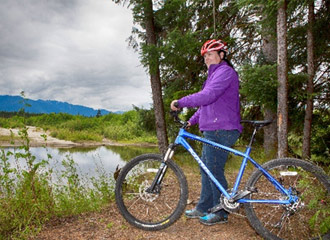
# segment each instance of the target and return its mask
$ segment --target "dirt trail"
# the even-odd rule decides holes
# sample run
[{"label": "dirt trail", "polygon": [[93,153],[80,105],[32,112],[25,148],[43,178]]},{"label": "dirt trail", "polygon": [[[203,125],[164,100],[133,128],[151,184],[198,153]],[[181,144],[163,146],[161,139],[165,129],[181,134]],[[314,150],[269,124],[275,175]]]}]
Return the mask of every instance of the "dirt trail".
[{"label": "dirt trail", "polygon": [[197,219],[187,219],[183,216],[173,225],[164,230],[153,232],[149,232],[138,229],[128,224],[119,213],[114,203],[101,212],[82,215],[78,217],[68,218],[50,222],[35,239],[42,240],[70,240],[74,239],[79,240],[103,240],[108,239],[121,240],[151,240],[155,239],[168,240],[175,240],[179,239],[184,240],[255,240],[261,240],[262,238],[256,234],[254,230],[249,225],[246,218],[231,215],[227,224],[222,224],[211,226],[205,226],[199,223]]},{"label": "dirt trail", "polygon": [[[49,133],[39,128],[32,126],[28,126],[28,134],[30,141],[30,146],[42,146],[42,145],[58,147],[72,147],[77,145],[76,143],[69,141],[62,140],[55,138],[51,137]],[[0,136],[10,136],[12,132],[16,138],[15,137],[15,142],[16,143],[12,144],[8,140],[4,140],[0,141],[0,146],[7,147],[17,146],[22,144],[22,140],[20,139],[18,134],[19,130],[20,129],[12,129],[0,128]],[[44,135],[46,136],[47,141],[45,141],[45,138],[41,136]]]}]

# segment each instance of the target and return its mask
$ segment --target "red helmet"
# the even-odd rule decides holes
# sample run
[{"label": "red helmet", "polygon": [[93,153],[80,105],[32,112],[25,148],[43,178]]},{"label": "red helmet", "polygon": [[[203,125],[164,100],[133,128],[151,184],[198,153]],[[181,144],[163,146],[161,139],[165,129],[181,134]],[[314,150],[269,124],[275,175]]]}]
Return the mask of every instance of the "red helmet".
[{"label": "red helmet", "polygon": [[227,47],[227,43],[221,40],[222,39],[217,40],[214,39],[210,40],[209,40],[204,43],[201,49],[201,54],[203,57],[206,52],[214,51],[218,51],[222,50],[227,53],[228,48]]}]

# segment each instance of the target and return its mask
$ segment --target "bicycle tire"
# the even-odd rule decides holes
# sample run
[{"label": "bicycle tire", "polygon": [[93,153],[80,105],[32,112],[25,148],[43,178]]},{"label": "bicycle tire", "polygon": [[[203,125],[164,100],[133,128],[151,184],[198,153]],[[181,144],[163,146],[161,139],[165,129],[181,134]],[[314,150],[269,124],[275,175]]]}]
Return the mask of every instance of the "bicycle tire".
[{"label": "bicycle tire", "polygon": [[188,195],[188,188],[186,178],[181,169],[171,160],[165,161],[168,167],[161,184],[160,192],[156,194],[147,193],[146,190],[150,185],[154,179],[156,174],[163,159],[161,155],[157,154],[144,154],[133,159],[122,168],[116,182],[115,193],[116,203],[120,212],[127,221],[134,226],[144,230],[153,231],[166,228],[171,225],[180,218],[186,206]]},{"label": "bicycle tire", "polygon": [[[262,166],[287,189],[291,187],[295,189],[301,201],[298,205],[281,205],[258,203],[248,203],[244,204],[247,217],[252,227],[262,236],[266,239],[291,239],[330,239],[330,200],[329,196],[330,186],[329,178],[322,169],[309,162],[297,159],[288,158],[270,160]],[[249,199],[286,199],[265,177],[259,169],[252,173],[245,187],[252,189],[257,189],[257,192],[250,194]]]}]

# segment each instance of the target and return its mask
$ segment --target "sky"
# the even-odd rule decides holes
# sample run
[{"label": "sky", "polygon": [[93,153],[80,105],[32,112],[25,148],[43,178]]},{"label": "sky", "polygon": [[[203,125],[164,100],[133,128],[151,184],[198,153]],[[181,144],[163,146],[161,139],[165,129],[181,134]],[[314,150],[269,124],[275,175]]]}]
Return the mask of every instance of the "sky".
[{"label": "sky", "polygon": [[126,39],[130,36],[133,24],[131,11],[125,6],[117,5],[110,0],[1,0],[0,9],[0,95],[19,95],[22,90],[28,99],[56,100],[89,107],[96,109],[104,109],[112,111],[126,111],[132,109],[132,105],[149,109],[152,103],[150,81],[145,69],[140,65],[138,53],[129,47]]}]

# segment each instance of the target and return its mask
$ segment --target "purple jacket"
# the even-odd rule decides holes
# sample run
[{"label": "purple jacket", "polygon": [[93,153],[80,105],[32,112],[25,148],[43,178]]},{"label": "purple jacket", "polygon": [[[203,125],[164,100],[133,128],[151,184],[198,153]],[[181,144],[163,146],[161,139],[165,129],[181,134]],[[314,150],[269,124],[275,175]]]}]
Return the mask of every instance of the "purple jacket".
[{"label": "purple jacket", "polygon": [[203,86],[202,90],[194,94],[189,95],[178,100],[178,104],[180,108],[186,107],[190,108],[195,107],[200,107],[189,120],[190,124],[194,125],[198,123],[201,131],[228,130],[234,130],[236,129],[242,133],[242,127],[240,123],[240,113],[239,90],[239,82],[237,73],[224,61],[219,64],[210,65],[208,72],[208,77]]}]

